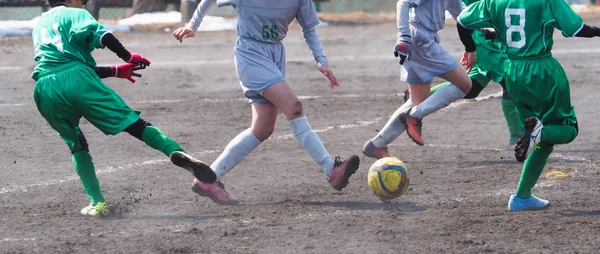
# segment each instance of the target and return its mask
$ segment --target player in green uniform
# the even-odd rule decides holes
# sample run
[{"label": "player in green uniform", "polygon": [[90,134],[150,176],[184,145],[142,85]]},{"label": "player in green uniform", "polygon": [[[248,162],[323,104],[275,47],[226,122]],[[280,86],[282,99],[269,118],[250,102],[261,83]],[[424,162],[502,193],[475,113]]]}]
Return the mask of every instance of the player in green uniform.
[{"label": "player in green uniform", "polygon": [[525,161],[522,174],[515,194],[510,197],[508,204],[508,211],[534,210],[546,208],[550,202],[533,196],[531,191],[541,174],[554,145],[570,143],[574,140],[578,132],[576,115],[570,100],[570,89],[567,76],[558,61],[551,56],[554,28],[561,30],[564,36],[591,37],[600,36],[600,29],[583,24],[582,18],[577,14],[562,0],[533,1],[529,0],[482,0],[471,5],[460,14],[458,21],[462,26],[470,29],[488,27],[494,27],[498,38],[503,44],[503,48],[508,55],[504,66],[506,86],[509,94],[517,106],[518,113],[525,125],[525,133],[518,141],[514,152],[518,161]]},{"label": "player in green uniform", "polygon": [[[477,61],[475,65],[468,74],[472,82],[472,89],[466,94],[465,99],[471,99],[476,98],[485,87],[492,81],[496,82],[501,84],[503,91],[501,103],[505,119],[508,127],[509,137],[508,147],[512,148],[523,134],[523,126],[520,122],[516,109],[516,106],[508,94],[504,82],[504,73],[503,66],[506,56],[501,47],[501,43],[495,39],[495,33],[482,30],[474,30],[472,34],[477,50]],[[439,89],[447,86],[451,84],[450,82],[444,82],[430,89],[432,94]],[[480,0],[463,0],[465,6],[469,5]]]},{"label": "player in green uniform", "polygon": [[[200,181],[208,183],[216,182],[216,176],[208,165],[187,155],[179,144],[165,136],[162,131],[142,119],[109,87],[99,79],[112,76],[122,78],[135,82],[132,76],[141,76],[133,72],[150,64],[149,60],[138,54],[127,51],[118,40],[90,15],[83,7],[86,0],[47,0],[52,9],[44,13],[32,32],[35,55],[36,66],[31,76],[36,82],[34,90],[34,100],[40,113],[67,144],[72,154],[72,161],[90,201],[90,205],[80,210],[83,215],[99,216],[109,214],[105,202],[88,148],[88,143],[79,126],[79,120],[83,117],[107,135],[114,135],[125,131],[168,156],[174,164],[191,172]],[[91,53],[96,48],[108,47],[127,63],[118,66],[106,67],[97,67]]]}]

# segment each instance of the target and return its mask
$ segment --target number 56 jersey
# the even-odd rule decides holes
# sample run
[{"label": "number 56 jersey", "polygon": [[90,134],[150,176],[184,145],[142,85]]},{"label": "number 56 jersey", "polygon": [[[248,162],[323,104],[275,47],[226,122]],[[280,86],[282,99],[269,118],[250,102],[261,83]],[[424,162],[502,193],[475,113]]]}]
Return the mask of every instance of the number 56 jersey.
[{"label": "number 56 jersey", "polygon": [[505,45],[508,56],[514,58],[528,58],[550,54],[553,44],[553,33],[555,28],[561,30],[564,36],[571,37],[578,33],[584,25],[580,16],[572,10],[565,0],[482,0],[469,5],[459,16],[457,21],[465,27],[472,28],[494,27],[497,33],[497,38]]},{"label": "number 56 jersey", "polygon": [[45,73],[57,70],[75,63],[81,63],[93,67],[97,64],[90,53],[95,49],[104,47],[101,42],[102,36],[108,33],[105,28],[84,9],[74,8],[60,6],[55,7],[44,13],[32,31],[33,43],[35,51],[35,55],[34,60],[38,63],[31,76],[35,80],[41,75]]},{"label": "number 56 jersey", "polygon": [[296,18],[302,29],[308,29],[317,26],[320,22],[315,11],[311,0],[216,0],[218,7],[230,5],[234,7],[238,15],[237,33],[239,37],[243,37],[269,43],[278,43],[286,37],[289,24]]}]

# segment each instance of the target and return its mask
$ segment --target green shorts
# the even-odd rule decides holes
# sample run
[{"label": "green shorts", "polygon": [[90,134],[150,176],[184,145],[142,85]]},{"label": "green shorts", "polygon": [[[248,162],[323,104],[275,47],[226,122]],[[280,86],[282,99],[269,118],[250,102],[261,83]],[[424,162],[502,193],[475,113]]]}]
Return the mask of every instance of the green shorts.
[{"label": "green shorts", "polygon": [[505,77],[507,90],[509,95],[513,100],[517,106],[517,110],[522,121],[527,118],[533,116],[539,118],[544,125],[572,125],[576,126],[577,121],[573,105],[570,100],[570,88],[568,79],[560,63],[550,55],[535,59],[507,59],[505,67]]},{"label": "green shorts", "polygon": [[65,140],[72,152],[82,150],[83,140],[79,139],[83,137],[79,128],[79,121],[82,116],[104,133],[108,135],[115,135],[121,132],[130,125],[139,119],[139,113],[133,110],[109,87],[102,82],[93,69],[80,63],[74,63],[63,66],[51,73],[38,78],[34,91],[34,100],[39,111],[55,131]]},{"label": "green shorts", "polygon": [[506,60],[506,55],[501,49],[501,44],[496,40],[494,41],[486,39],[481,31],[475,30],[472,36],[477,48],[477,60],[476,64],[469,74],[471,78],[477,81],[485,88],[491,80],[498,83],[499,83],[504,79],[504,63]]}]

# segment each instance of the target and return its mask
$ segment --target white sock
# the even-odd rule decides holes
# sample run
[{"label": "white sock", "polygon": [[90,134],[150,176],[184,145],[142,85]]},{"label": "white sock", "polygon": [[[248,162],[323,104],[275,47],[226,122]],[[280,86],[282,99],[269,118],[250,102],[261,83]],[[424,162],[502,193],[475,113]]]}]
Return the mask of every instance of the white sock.
[{"label": "white sock", "polygon": [[412,108],[413,109],[409,112],[409,116],[421,119],[432,113],[437,111],[447,106],[453,102],[460,99],[464,98],[466,94],[461,90],[453,84],[452,84],[445,87],[441,88],[427,98],[427,99],[417,106]]},{"label": "white sock", "polygon": [[378,134],[373,138],[371,140],[374,146],[378,148],[382,148],[395,140],[399,135],[405,131],[405,127],[404,126],[399,119],[399,115],[414,106],[411,100],[408,100],[395,111],[390,118],[386,124]]},{"label": "white sock", "polygon": [[228,172],[238,164],[242,160],[253,150],[260,145],[261,141],[252,133],[250,129],[246,129],[231,140],[219,157],[212,163],[211,167],[215,172],[219,180]]},{"label": "white sock", "polygon": [[308,152],[315,162],[316,162],[320,165],[322,170],[328,178],[329,177],[333,168],[334,163],[319,137],[312,129],[306,117],[307,116],[303,116],[289,121],[289,125],[292,132],[304,150]]}]

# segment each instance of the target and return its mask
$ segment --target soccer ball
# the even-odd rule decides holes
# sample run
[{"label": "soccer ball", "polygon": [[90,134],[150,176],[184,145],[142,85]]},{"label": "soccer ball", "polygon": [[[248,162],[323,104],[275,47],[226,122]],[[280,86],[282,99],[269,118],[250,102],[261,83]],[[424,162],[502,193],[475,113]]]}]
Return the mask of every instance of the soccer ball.
[{"label": "soccer ball", "polygon": [[368,174],[368,185],[375,195],[379,197],[383,201],[388,201],[402,195],[407,189],[409,185],[409,180],[405,164],[400,160],[394,157],[387,157],[377,160],[370,168]]}]

